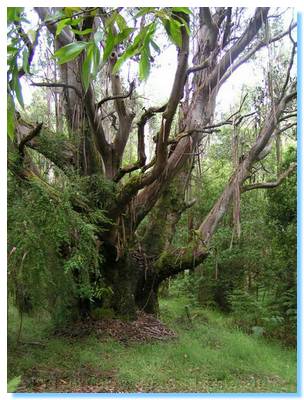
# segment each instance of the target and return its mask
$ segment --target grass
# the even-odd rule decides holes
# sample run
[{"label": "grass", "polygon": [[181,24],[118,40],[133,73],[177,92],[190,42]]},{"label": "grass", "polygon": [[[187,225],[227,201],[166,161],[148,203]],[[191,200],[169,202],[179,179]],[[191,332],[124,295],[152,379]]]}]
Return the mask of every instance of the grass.
[{"label": "grass", "polygon": [[246,335],[232,326],[230,319],[215,311],[194,307],[190,308],[192,322],[187,318],[185,310],[186,298],[164,300],[161,303],[161,319],[169,326],[177,332],[179,338],[164,342],[124,344],[110,340],[101,340],[93,334],[82,338],[72,339],[52,336],[50,332],[50,322],[46,319],[25,318],[22,336],[22,342],[39,341],[44,345],[20,344],[14,343],[18,330],[18,316],[14,308],[9,311],[9,339],[8,372],[9,378],[21,375],[22,381],[18,391],[65,391],[74,392],[78,391],[111,392],[201,392],[205,393],[228,392],[281,392],[288,393],[296,391],[296,350],[284,348],[278,344],[268,342],[261,338]]}]

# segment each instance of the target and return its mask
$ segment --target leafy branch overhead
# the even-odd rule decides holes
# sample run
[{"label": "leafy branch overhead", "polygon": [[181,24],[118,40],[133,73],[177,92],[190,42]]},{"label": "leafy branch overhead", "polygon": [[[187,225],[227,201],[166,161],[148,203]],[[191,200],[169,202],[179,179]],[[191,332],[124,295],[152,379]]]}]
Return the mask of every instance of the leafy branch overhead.
[{"label": "leafy branch overhead", "polygon": [[[150,65],[153,59],[152,52],[160,53],[160,49],[154,38],[157,29],[161,26],[165,29],[169,38],[176,46],[181,47],[182,43],[182,27],[189,33],[188,23],[183,16],[191,14],[190,9],[182,7],[160,9],[158,8],[142,8],[133,18],[134,23],[141,17],[147,18],[151,21],[146,25],[140,28],[130,27],[125,19],[118,11],[109,16],[104,16],[104,29],[94,33],[93,37],[85,42],[78,41],[62,47],[53,54],[58,59],[59,65],[71,61],[85,51],[85,58],[82,73],[82,79],[86,91],[90,82],[94,80],[101,67],[108,59],[113,51],[115,51],[122,46],[123,50],[114,65],[112,72],[115,74],[127,60],[135,56],[139,56],[139,78],[144,81],[148,78],[150,70]],[[92,36],[92,29],[90,28],[83,30],[75,30],[74,27],[80,25],[86,17],[84,16],[79,16],[79,10],[75,10],[77,17],[73,19],[73,14],[67,18],[63,19],[58,23],[56,31],[56,37],[60,34],[64,28],[70,27],[72,32],[80,37],[89,35]],[[98,54],[102,53],[102,57]]]}]

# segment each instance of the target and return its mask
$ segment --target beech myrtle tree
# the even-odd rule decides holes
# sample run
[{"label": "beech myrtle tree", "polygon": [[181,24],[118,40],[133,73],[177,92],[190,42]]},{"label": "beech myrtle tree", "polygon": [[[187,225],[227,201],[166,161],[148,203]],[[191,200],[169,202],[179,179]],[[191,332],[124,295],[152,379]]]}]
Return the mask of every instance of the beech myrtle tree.
[{"label": "beech myrtle tree", "polygon": [[[72,286],[70,305],[78,315],[87,315],[95,305],[111,308],[116,314],[135,318],[137,308],[150,313],[158,313],[158,286],[169,277],[187,269],[193,269],[208,257],[210,241],[223,216],[232,204],[236,235],[240,235],[240,195],[245,191],[278,186],[296,167],[295,162],[279,173],[275,182],[249,182],[254,165],[267,156],[282,134],[293,126],[296,113],[296,82],[291,73],[296,53],[295,24],[292,20],[287,30],[283,28],[278,10],[265,7],[253,10],[227,7],[190,9],[185,7],[113,8],[91,7],[39,8],[34,9],[40,19],[37,32],[25,29],[27,15],[23,8],[8,8],[8,134],[10,179],[14,179],[17,197],[21,186],[23,195],[34,187],[39,191],[39,199],[46,195],[54,212],[61,208],[60,216],[65,234],[57,234],[53,250],[58,256],[51,267],[46,248],[42,250],[37,268],[50,269],[52,276],[62,276],[60,283],[70,278],[69,291],[62,289],[61,296],[67,296]],[[264,112],[258,122],[256,138],[242,155],[238,146],[238,129],[244,121],[255,113],[242,111],[244,100],[234,114],[223,121],[215,122],[216,102],[220,88],[245,63],[252,59],[263,48],[268,48],[289,37],[289,58],[280,71],[282,78],[275,81],[269,72],[267,86],[269,94],[264,103]],[[187,184],[206,137],[219,132],[223,125],[231,125],[233,140],[233,173],[208,213],[195,222],[191,239],[182,247],[175,248],[173,240],[181,215],[195,203],[196,199],[185,199]],[[150,70],[163,46],[158,40],[159,35],[166,36],[176,49],[176,69],[172,87],[165,104],[152,104],[144,109],[138,105],[136,91],[141,81],[148,79]],[[66,134],[55,135],[41,121],[34,126],[22,117],[23,104],[20,80],[28,76],[36,87],[48,87],[55,91],[56,131],[66,129]],[[13,266],[10,278],[20,306],[31,302],[30,278],[25,284],[25,264],[37,262],[30,258],[31,245],[21,237],[12,235],[10,259]],[[40,80],[30,69],[40,38],[47,35],[54,49],[53,60],[57,71],[53,80]],[[154,138],[154,157],[147,163],[145,129],[154,117],[158,122]],[[126,144],[134,132],[137,136],[137,160],[129,165],[126,161]],[[128,83],[123,71],[127,62],[138,70],[136,79]],[[59,178],[54,180],[54,174],[42,174],[38,159],[48,163]],[[43,217],[38,229],[51,244],[55,229],[45,230]],[[67,198],[62,198],[65,187],[72,188]],[[36,210],[33,203],[27,213]],[[44,287],[47,293],[50,286],[48,282]],[[30,222],[24,229],[26,237]],[[26,206],[20,205],[20,213]]]}]

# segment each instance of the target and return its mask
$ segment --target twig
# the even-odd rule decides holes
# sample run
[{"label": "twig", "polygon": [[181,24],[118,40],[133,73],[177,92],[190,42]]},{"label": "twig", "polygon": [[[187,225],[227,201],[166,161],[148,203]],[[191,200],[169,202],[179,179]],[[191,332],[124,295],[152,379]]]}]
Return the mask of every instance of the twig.
[{"label": "twig", "polygon": [[135,88],[135,81],[132,81],[130,85],[130,87],[128,93],[121,95],[109,96],[104,98],[97,103],[97,108],[99,108],[106,102],[112,100],[124,99],[130,97]]},{"label": "twig", "polygon": [[43,82],[37,83],[33,82],[32,81],[31,86],[44,87],[58,87],[66,89],[73,89],[80,98],[82,98],[82,96],[78,89],[75,86],[63,83],[53,83]]}]

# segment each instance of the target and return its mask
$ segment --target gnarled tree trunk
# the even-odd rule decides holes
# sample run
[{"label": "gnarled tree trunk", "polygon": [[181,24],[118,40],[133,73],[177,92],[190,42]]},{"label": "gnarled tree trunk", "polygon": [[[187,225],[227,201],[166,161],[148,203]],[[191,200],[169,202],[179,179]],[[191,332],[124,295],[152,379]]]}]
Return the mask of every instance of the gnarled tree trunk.
[{"label": "gnarled tree trunk", "polygon": [[[92,83],[85,91],[81,78],[83,55],[60,67],[60,77],[66,118],[72,139],[51,155],[41,144],[41,137],[28,134],[31,129],[19,123],[19,129],[25,145],[43,153],[61,169],[69,165],[81,175],[101,175],[115,186],[115,198],[105,211],[111,223],[102,225],[98,235],[99,248],[104,260],[100,268],[103,279],[112,292],[95,303],[112,308],[120,316],[135,318],[137,308],[153,314],[158,312],[158,289],[162,281],[186,269],[193,269],[208,257],[208,245],[221,219],[226,212],[236,190],[240,191],[253,166],[269,142],[286,105],[296,97],[295,88],[287,82],[282,88],[282,95],[273,105],[255,142],[239,163],[235,162],[235,170],[223,191],[208,214],[197,226],[196,234],[184,248],[174,248],[173,239],[182,213],[194,203],[194,199],[186,203],[185,194],[194,158],[204,137],[212,132],[218,125],[212,125],[214,117],[216,100],[221,86],[237,68],[267,43],[257,37],[267,18],[269,8],[257,8],[243,30],[239,26],[238,38],[233,38],[232,8],[200,8],[194,16],[198,18],[198,29],[192,68],[188,66],[190,38],[184,25],[180,26],[181,44],[177,52],[177,66],[171,93],[166,105],[148,108],[137,118],[138,160],[127,167],[122,166],[124,152],[135,116],[130,99],[134,90],[133,82],[127,94],[119,74],[111,72],[121,49],[115,46],[106,63],[113,94],[98,102]],[[156,137],[155,159],[150,166],[146,166],[145,143],[145,123],[157,113],[161,113],[161,122]],[[112,102],[119,126],[112,142],[106,134],[102,106],[107,102]],[[79,39],[67,26],[56,37],[55,42],[58,49]],[[37,8],[38,15],[55,37],[57,25],[45,19],[51,10],[44,8]],[[97,20],[90,13],[83,23],[82,29],[93,29]],[[178,135],[171,135],[174,118],[179,110]],[[173,18],[182,17],[187,24],[190,16],[181,11],[173,13]],[[88,211],[76,203],[77,212],[84,213]],[[140,169],[136,174],[127,179],[124,175]],[[106,13],[102,12],[101,22],[106,26]],[[275,41],[286,35],[288,31],[269,40]],[[144,231],[140,224],[145,218],[147,223]],[[80,306],[90,308],[89,302]],[[113,25],[113,35],[117,34]]]}]

